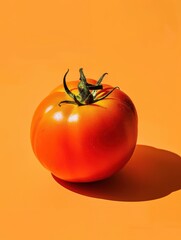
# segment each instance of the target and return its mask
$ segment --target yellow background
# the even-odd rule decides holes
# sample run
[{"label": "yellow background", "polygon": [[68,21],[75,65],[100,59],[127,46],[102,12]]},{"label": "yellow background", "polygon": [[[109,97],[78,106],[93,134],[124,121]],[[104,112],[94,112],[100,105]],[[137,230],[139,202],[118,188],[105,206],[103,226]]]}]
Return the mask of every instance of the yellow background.
[{"label": "yellow background", "polygon": [[[73,240],[78,239],[92,240],[113,239],[129,240],[146,239],[181,239],[181,160],[181,105],[181,2],[177,0],[110,0],[82,0],[72,1],[68,0],[36,1],[8,0],[1,3],[0,14],[0,85],[1,89],[0,98],[1,113],[0,126],[1,149],[0,154],[1,163],[0,198],[0,239],[6,240],[15,239]],[[31,120],[34,110],[41,100],[55,87],[60,83],[65,72],[69,68],[69,80],[77,79],[79,75],[78,71],[80,67],[84,68],[86,76],[97,79],[104,71],[109,73],[105,80],[113,86],[117,85],[130,96],[136,105],[139,117],[139,127],[138,146],[132,158],[126,167],[114,178],[103,183],[81,186],[68,185],[64,186],[53,178],[50,173],[41,166],[33,154],[30,144],[29,133]]]}]

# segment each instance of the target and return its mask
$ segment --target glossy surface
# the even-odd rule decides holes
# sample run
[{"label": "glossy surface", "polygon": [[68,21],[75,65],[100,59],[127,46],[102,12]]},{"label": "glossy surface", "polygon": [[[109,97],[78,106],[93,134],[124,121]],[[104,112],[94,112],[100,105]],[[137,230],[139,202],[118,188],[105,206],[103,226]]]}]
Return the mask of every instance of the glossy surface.
[{"label": "glossy surface", "polygon": [[[135,107],[129,97],[117,88],[105,99],[90,105],[79,106],[72,104],[62,103],[60,107],[59,102],[71,99],[64,91],[63,86],[59,86],[48,95],[40,104],[36,110],[32,120],[31,133],[31,138],[32,146],[36,156],[43,165],[56,176],[64,180],[76,182],[86,182],[100,180],[110,176],[114,173],[121,169],[130,158],[134,150],[137,139],[137,115]],[[113,87],[107,85],[103,85],[103,90],[99,91],[97,95],[101,96],[112,89]],[[78,81],[66,83],[71,86],[71,90],[77,96],[77,89]],[[88,83],[97,83],[93,80],[87,80]]]}]

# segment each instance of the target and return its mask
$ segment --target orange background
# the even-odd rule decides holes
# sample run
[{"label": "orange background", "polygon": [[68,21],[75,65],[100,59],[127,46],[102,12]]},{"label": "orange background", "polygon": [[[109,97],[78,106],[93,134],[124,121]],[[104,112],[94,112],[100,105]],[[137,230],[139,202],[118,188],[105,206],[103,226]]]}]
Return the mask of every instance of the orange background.
[{"label": "orange background", "polygon": [[[101,0],[82,0],[72,1],[68,0],[36,1],[9,0],[1,3],[0,18],[1,31],[0,46],[0,85],[1,89],[0,100],[1,109],[0,130],[1,146],[0,157],[1,161],[0,234],[0,239],[6,240],[15,239],[27,239],[62,240],[83,239],[89,240],[96,239],[130,240],[145,239],[181,239],[181,160],[181,109],[180,105],[181,75],[181,2],[177,0],[130,0],[126,1],[118,0],[105,1]],[[84,68],[85,74],[89,77],[97,79],[104,71],[110,74],[105,78],[109,84],[117,85],[130,96],[136,105],[139,117],[139,129],[138,146],[132,158],[126,167],[114,177],[102,183],[82,185],[63,184],[52,177],[50,173],[41,166],[33,154],[30,143],[29,134],[31,120],[34,110],[41,100],[55,87],[61,82],[65,71],[69,68],[69,80],[77,79],[79,75],[78,71],[80,67]]]}]

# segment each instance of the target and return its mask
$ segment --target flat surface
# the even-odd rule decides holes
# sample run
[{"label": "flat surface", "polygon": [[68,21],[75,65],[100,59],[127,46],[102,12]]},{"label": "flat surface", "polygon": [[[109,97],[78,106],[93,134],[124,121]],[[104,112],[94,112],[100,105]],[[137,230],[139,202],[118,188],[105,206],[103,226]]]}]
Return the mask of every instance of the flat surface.
[{"label": "flat surface", "polygon": [[[181,81],[181,4],[179,0],[163,0],[157,1],[131,0],[93,1],[82,0],[72,1],[68,0],[54,1],[6,1],[1,4],[0,73],[0,85],[1,89],[0,100],[1,111],[0,130],[1,148],[0,153],[1,165],[0,230],[0,239],[4,240],[19,239],[69,240],[78,239],[95,240],[110,239],[134,240],[141,239],[181,239],[181,106]],[[49,172],[42,167],[35,157],[31,149],[29,133],[31,120],[35,108],[46,95],[62,81],[62,78],[68,67],[70,69],[69,80],[76,80],[78,76],[78,71],[80,67],[84,68],[85,73],[88,77],[97,79],[104,71],[110,74],[105,78],[109,84],[117,85],[130,96],[136,105],[139,117],[139,130],[138,145],[132,158],[126,167],[114,177],[101,183],[85,185],[64,184],[53,178]]]}]

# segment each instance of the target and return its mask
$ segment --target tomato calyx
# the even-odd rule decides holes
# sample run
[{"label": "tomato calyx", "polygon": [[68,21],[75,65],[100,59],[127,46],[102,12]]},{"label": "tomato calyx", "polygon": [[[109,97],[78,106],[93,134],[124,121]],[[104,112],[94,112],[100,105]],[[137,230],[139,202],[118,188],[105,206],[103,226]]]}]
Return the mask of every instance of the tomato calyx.
[{"label": "tomato calyx", "polygon": [[104,94],[100,97],[98,97],[98,90],[102,90],[103,88],[102,81],[104,78],[108,73],[104,73],[99,79],[94,86],[94,84],[92,84],[88,83],[82,68],[79,69],[80,75],[80,82],[77,87],[80,94],[76,95],[68,88],[66,81],[66,77],[69,71],[69,68],[67,71],[64,76],[63,80],[63,84],[65,91],[73,100],[65,100],[61,101],[58,105],[61,106],[62,103],[73,104],[80,106],[92,104],[99,101],[104,99],[110,95],[115,89],[119,88],[120,87],[115,87],[113,88],[109,91]]}]

